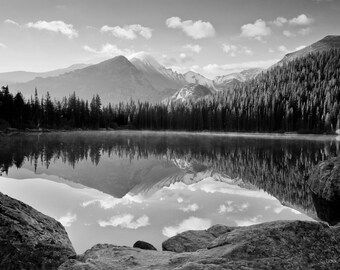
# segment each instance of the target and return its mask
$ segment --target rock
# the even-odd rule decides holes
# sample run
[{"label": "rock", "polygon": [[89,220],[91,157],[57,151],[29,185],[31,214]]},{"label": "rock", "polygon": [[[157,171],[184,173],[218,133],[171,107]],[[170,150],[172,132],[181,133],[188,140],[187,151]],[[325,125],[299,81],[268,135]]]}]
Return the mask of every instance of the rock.
[{"label": "rock", "polygon": [[147,250],[157,250],[154,246],[146,242],[142,241],[138,241],[132,246],[135,248],[137,248]]},{"label": "rock", "polygon": [[336,157],[319,163],[312,172],[309,178],[308,183],[311,191],[316,195],[321,198],[325,200],[332,201],[340,201],[340,157]]},{"label": "rock", "polygon": [[[329,227],[317,222],[297,221],[276,221],[245,227],[237,227],[223,233],[223,227],[216,227],[210,230],[222,233],[217,237],[213,237],[212,241],[207,248],[194,251],[181,253],[161,251],[154,251],[110,245],[97,245],[75,259],[69,260],[60,266],[58,270],[103,269],[137,269],[141,270],[152,269],[198,270],[247,269],[322,269],[326,270],[338,269],[340,262],[340,227]],[[206,231],[190,231],[197,236],[201,235],[206,237],[210,229]]]},{"label": "rock", "polygon": [[59,265],[71,257],[76,255],[68,236],[63,226],[55,220],[41,213],[29,206],[19,201],[0,193],[0,269],[57,269]]},{"label": "rock", "polygon": [[221,225],[216,225],[206,230],[194,230],[186,231],[175,236],[170,238],[162,243],[162,247],[163,251],[171,251],[179,253],[184,252],[192,252],[197,250],[206,248],[215,238],[223,234],[232,230],[234,228]]}]

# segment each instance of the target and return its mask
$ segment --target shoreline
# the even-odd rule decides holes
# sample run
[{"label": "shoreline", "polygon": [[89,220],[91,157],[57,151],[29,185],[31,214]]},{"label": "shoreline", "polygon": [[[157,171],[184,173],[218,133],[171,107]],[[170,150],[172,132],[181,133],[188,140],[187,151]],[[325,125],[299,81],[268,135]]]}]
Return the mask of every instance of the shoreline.
[{"label": "shoreline", "polygon": [[107,133],[105,132],[124,133],[149,134],[173,135],[188,136],[204,136],[227,137],[256,138],[263,139],[281,139],[302,140],[306,139],[313,140],[324,140],[324,139],[340,141],[340,135],[336,134],[327,134],[305,133],[290,132],[282,133],[275,132],[271,133],[259,132],[228,132],[220,131],[222,132],[214,131],[186,131],[164,130],[148,130],[126,129],[99,129],[95,130],[85,129],[73,129],[69,130],[61,129],[41,129],[23,130],[11,129],[7,131],[0,131],[0,136],[8,136],[32,134],[46,134],[69,133],[92,133],[97,132]]}]

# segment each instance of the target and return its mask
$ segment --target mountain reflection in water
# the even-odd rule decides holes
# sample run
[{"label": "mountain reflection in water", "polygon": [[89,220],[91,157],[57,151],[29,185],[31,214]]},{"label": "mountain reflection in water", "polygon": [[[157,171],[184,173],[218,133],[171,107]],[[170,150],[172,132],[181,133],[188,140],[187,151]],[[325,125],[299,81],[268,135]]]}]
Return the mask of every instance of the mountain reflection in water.
[{"label": "mountain reflection in water", "polygon": [[[330,211],[318,216],[319,211],[315,207],[321,204],[315,204],[306,184],[310,172],[317,163],[331,156],[337,156],[339,151],[339,142],[331,139],[331,137],[320,139],[268,138],[236,136],[215,136],[142,132],[68,132],[64,133],[18,135],[0,138],[0,169],[11,178],[28,178],[29,171],[48,178],[58,177],[58,181],[65,181],[70,185],[74,183],[101,191],[116,198],[125,198],[132,195],[135,199],[139,195],[150,196],[165,187],[171,188],[177,182],[176,187],[194,187],[194,183],[209,179],[218,184],[203,187],[212,193],[217,188],[221,191],[225,185],[237,186],[241,190],[233,189],[234,194],[242,190],[255,191],[261,189],[275,197],[283,204],[306,214],[316,219],[322,219],[331,223],[338,218]],[[227,203],[222,206],[222,212],[232,206]],[[147,222],[142,218],[141,222]]]}]

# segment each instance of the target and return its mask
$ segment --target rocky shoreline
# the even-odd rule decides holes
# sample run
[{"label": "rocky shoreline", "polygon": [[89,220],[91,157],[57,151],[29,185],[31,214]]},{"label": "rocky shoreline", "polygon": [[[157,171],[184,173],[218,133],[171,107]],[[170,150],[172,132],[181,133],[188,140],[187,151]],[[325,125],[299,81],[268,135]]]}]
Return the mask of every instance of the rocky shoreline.
[{"label": "rocky shoreline", "polygon": [[[183,270],[262,269],[339,269],[340,261],[340,226],[331,227],[322,222],[298,221],[280,221],[270,222],[244,227],[232,227],[221,225],[215,225],[206,230],[196,231],[187,231],[170,238],[162,243],[162,251],[157,251],[151,244],[138,240],[133,247],[119,246],[108,244],[97,244],[83,254],[77,255],[63,226],[57,221],[41,213],[29,206],[0,192],[0,269],[4,270],[21,269],[95,270],[114,269],[118,270],[133,269],[170,269]],[[310,188],[314,195],[339,206],[340,158],[334,158],[317,165],[310,178]],[[331,220],[335,224],[338,216]]]},{"label": "rocky shoreline", "polygon": [[59,222],[39,212],[26,204],[0,193],[0,269],[57,269],[61,270],[102,269],[172,269],[180,270],[205,269],[217,270],[222,269],[338,269],[340,262],[340,227],[330,227],[324,223],[301,221],[281,221],[271,222],[245,227],[230,227],[222,225],[215,225],[207,230],[197,231],[187,231],[166,240],[162,245],[163,251],[156,251],[152,245],[141,241],[133,247],[119,246],[108,244],[98,244],[80,255],[76,254],[64,228]]}]

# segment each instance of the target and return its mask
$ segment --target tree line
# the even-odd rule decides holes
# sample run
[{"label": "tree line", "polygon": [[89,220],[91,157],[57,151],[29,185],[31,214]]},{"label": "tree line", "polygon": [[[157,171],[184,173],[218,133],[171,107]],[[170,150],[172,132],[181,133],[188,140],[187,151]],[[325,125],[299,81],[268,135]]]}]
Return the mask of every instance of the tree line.
[{"label": "tree line", "polygon": [[328,133],[340,129],[340,49],[333,49],[325,52],[310,53],[308,56],[299,58],[287,63],[283,62],[262,73],[252,80],[237,85],[232,89],[226,90],[196,101],[177,102],[152,104],[148,102],[132,101],[125,103],[110,104],[103,106],[99,96],[95,95],[90,102],[80,99],[75,93],[60,100],[52,100],[50,94],[39,98],[36,90],[34,96],[29,99],[25,100],[19,92],[15,95],[10,93],[8,87],[2,87],[0,94],[0,126],[9,126],[19,128],[81,128],[85,129],[110,128],[123,128],[161,130],[214,131],[282,132]]}]

